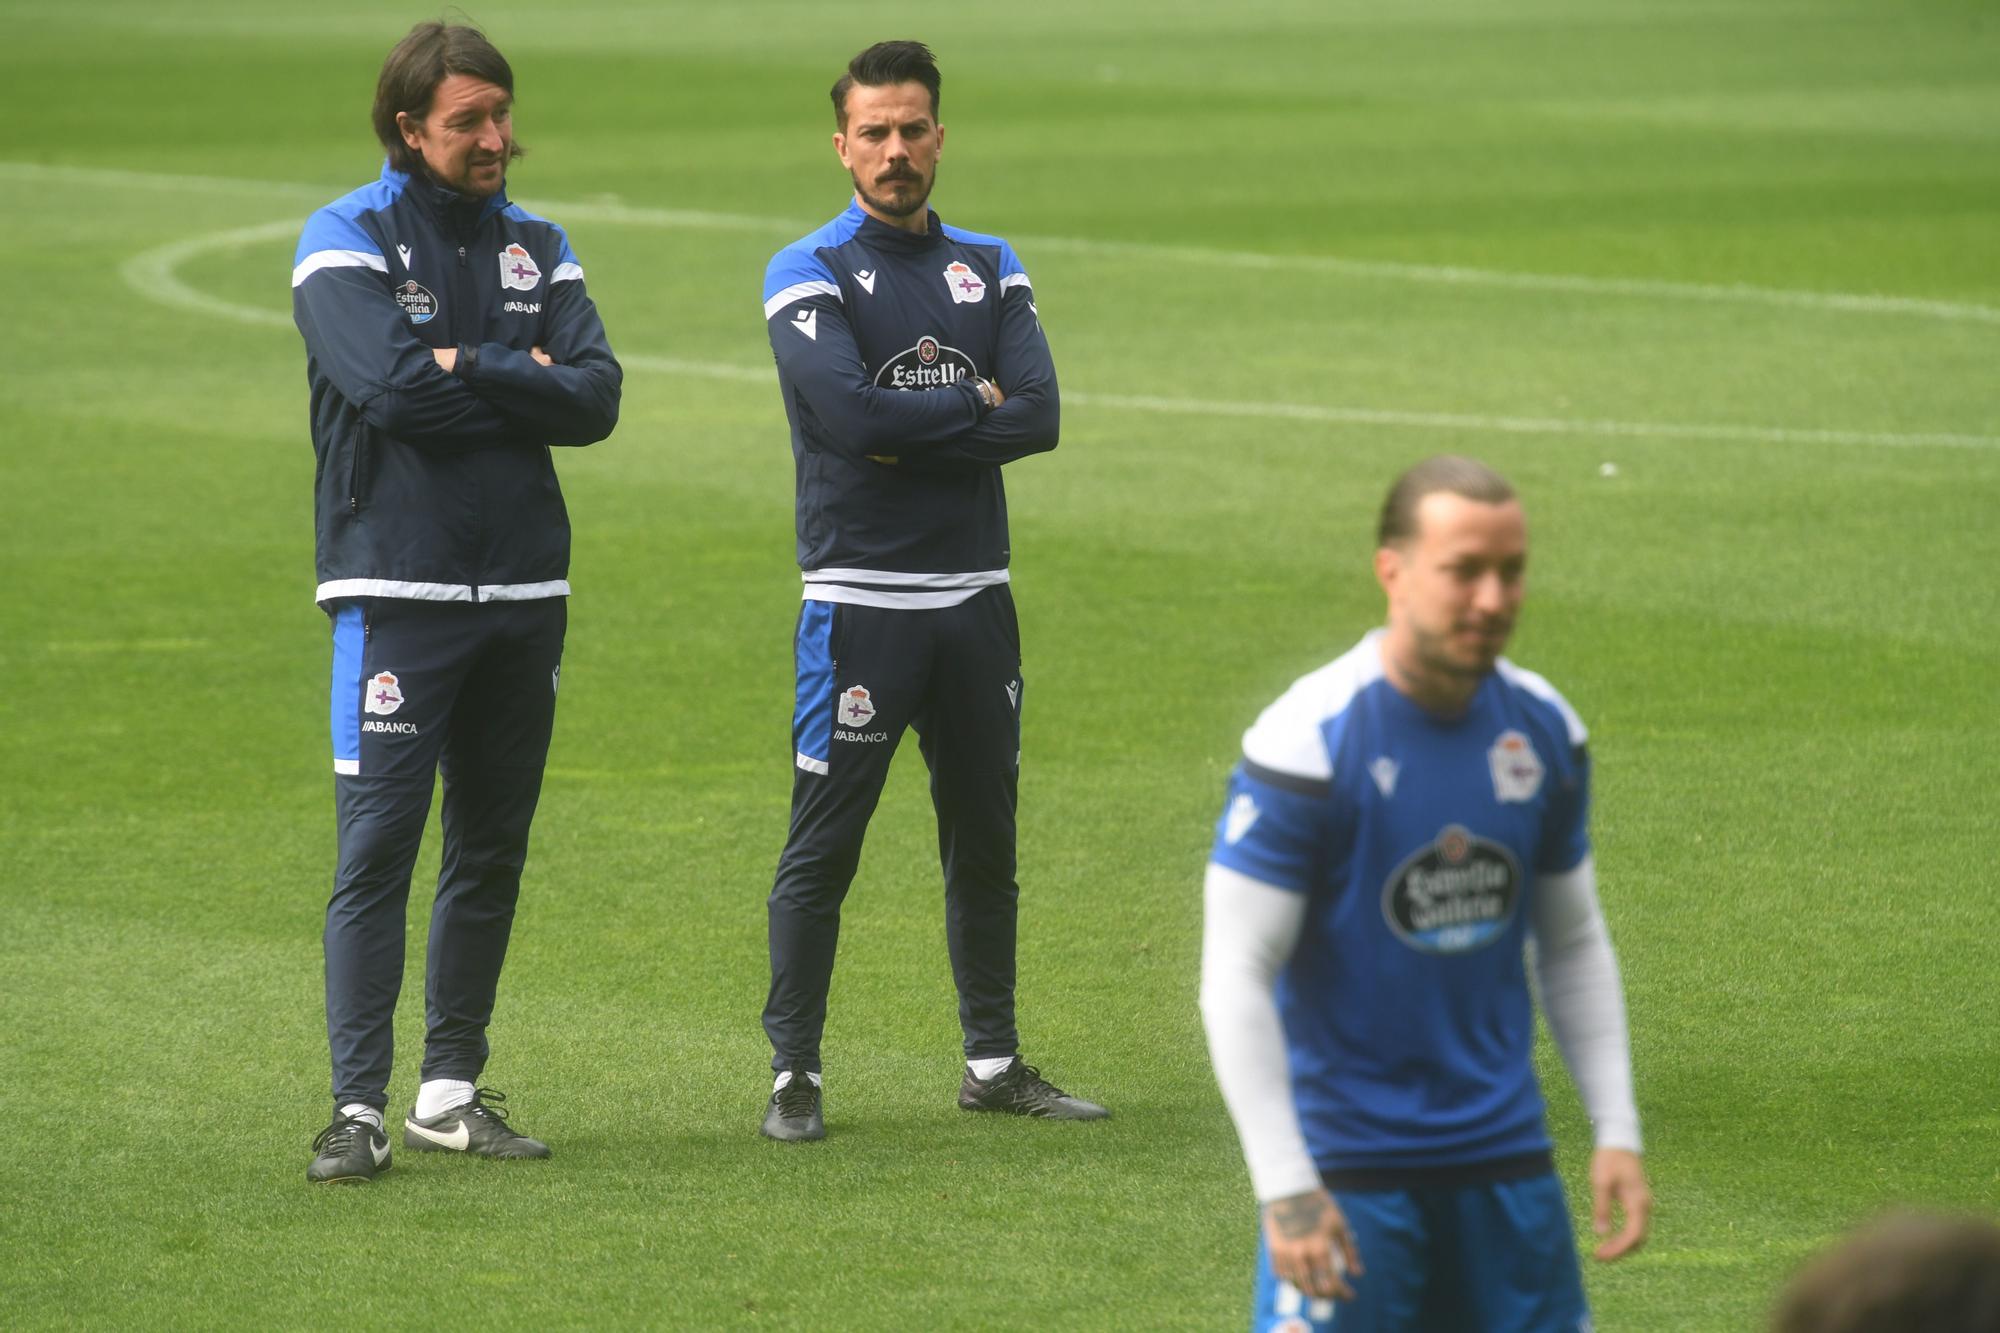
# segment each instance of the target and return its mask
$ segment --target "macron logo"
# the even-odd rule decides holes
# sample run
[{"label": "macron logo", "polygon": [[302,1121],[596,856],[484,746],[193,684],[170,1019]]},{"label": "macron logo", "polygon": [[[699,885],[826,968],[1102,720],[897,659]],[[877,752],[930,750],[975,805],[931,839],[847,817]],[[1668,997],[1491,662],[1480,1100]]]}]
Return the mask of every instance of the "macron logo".
[{"label": "macron logo", "polygon": [[1225,816],[1224,839],[1227,844],[1233,845],[1241,841],[1258,819],[1261,812],[1254,798],[1247,793],[1239,793],[1232,802]]},{"label": "macron logo", "polygon": [[817,311],[813,309],[803,309],[794,316],[793,327],[810,340],[816,341],[816,321]]},{"label": "macron logo", "polygon": [[406,270],[410,267],[410,263],[412,255],[412,251],[410,247],[399,243],[396,247],[398,254]]},{"label": "macron logo", "polygon": [[873,270],[856,271],[853,275],[867,293],[872,295],[874,290],[876,274]]}]

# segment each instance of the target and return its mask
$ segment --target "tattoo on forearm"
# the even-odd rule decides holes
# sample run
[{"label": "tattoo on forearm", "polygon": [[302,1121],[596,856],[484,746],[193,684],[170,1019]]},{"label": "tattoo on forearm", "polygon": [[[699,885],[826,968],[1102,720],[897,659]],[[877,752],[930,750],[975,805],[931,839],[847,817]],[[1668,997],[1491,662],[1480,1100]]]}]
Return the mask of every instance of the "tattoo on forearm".
[{"label": "tattoo on forearm", "polygon": [[1270,1209],[1280,1235],[1287,1240],[1299,1239],[1310,1235],[1322,1225],[1329,1211],[1329,1205],[1322,1195],[1311,1194],[1272,1202]]}]

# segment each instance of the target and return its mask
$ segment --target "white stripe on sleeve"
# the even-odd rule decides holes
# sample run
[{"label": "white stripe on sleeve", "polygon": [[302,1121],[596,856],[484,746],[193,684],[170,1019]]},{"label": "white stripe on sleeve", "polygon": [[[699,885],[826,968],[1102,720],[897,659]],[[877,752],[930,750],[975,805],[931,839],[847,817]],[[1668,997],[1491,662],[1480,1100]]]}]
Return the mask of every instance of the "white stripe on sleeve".
[{"label": "white stripe on sleeve", "polygon": [[291,285],[295,288],[313,274],[323,269],[347,267],[361,267],[387,273],[386,259],[379,254],[353,250],[323,250],[309,254],[294,267]]},{"label": "white stripe on sleeve", "polygon": [[840,290],[836,284],[827,281],[815,280],[791,285],[779,291],[764,302],[764,312],[767,320],[792,302],[816,295],[829,295],[841,300]]},{"label": "white stripe on sleeve", "polygon": [[584,270],[578,263],[559,263],[551,273],[549,281],[551,285],[566,281],[581,281],[584,277]]}]

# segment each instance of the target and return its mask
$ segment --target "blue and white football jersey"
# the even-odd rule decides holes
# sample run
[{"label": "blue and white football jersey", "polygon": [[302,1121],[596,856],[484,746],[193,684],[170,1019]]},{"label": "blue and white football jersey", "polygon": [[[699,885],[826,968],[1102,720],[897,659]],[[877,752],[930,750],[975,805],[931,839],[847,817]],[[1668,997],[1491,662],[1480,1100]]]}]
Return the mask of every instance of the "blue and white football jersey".
[{"label": "blue and white football jersey", "polygon": [[1322,1170],[1446,1166],[1478,1163],[1548,1150],[1543,1103],[1531,1066],[1533,1016],[1523,951],[1536,875],[1571,870],[1587,855],[1588,767],[1583,723],[1545,680],[1502,659],[1459,718],[1440,720],[1397,691],[1383,675],[1379,629],[1330,665],[1301,678],[1248,729],[1210,857],[1216,864],[1310,899],[1299,946],[1276,983],[1297,1108],[1308,1147]]}]

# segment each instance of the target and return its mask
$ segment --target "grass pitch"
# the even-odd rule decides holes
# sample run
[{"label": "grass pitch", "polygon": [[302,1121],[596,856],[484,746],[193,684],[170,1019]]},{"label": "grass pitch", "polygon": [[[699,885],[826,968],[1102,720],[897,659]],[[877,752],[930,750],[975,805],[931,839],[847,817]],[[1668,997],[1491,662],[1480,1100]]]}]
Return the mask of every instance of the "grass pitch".
[{"label": "grass pitch", "polygon": [[[577,533],[565,692],[487,1075],[556,1159],[510,1166],[407,1155],[373,1188],[308,1190],[302,1170],[326,1109],[318,936],[333,847],[325,727],[326,620],[311,604],[310,448],[285,276],[303,216],[376,172],[365,110],[381,55],[417,13],[381,4],[8,6],[0,72],[0,227],[17,270],[0,374],[0,910],[0,1321],[12,1326],[368,1325],[462,1314],[510,1326],[1240,1326],[1255,1217],[1194,1014],[1200,869],[1238,732],[1288,681],[1347,647],[1379,614],[1366,566],[1373,506],[1398,467],[1440,449],[1482,455],[1522,486],[1537,540],[1529,608],[1512,656],[1563,686],[1595,733],[1598,864],[1627,983],[1658,1227],[1641,1257],[1587,1274],[1603,1329],[1745,1329],[1804,1253],[1891,1201],[1987,1206],[2000,1182],[1992,1032],[2000,460],[2000,26],[1978,5],[1629,0],[1295,4],[1019,4],[998,19],[869,4],[479,9],[520,80],[518,198],[567,224],[628,375],[623,423],[610,443],[560,459]],[[827,1047],[831,1140],[803,1151],[761,1142],[763,899],[785,826],[792,614],[790,466],[757,303],[763,259],[844,203],[824,90],[855,48],[906,33],[931,40],[945,68],[943,216],[1014,240],[1033,278],[1066,390],[1063,447],[1009,470],[1028,687],[1022,825],[1022,1011],[1028,1055],[1117,1114],[1095,1127],[1009,1123],[956,1112],[956,1031],[921,763],[900,760],[848,908]],[[418,878],[395,1113],[413,1096],[432,835]],[[1564,1076],[1544,1064],[1565,1177],[1578,1180],[1589,1140]]]}]

